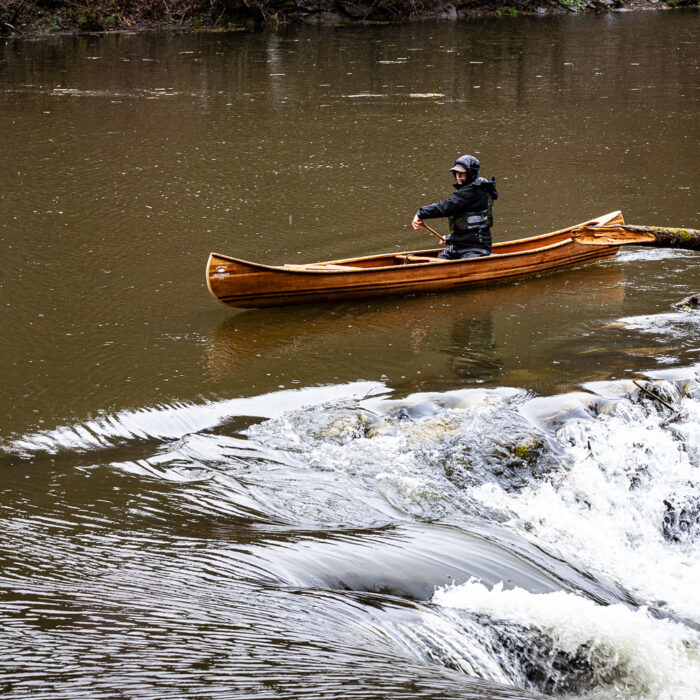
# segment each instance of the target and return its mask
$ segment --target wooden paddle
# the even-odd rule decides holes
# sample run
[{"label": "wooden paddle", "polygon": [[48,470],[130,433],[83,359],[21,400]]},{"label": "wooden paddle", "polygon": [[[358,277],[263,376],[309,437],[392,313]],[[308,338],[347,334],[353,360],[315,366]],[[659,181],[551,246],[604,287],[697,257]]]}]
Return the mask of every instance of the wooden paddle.
[{"label": "wooden paddle", "polygon": [[446,242],[445,238],[440,235],[440,234],[423,222],[422,222],[421,226],[426,229],[435,236],[444,244],[446,244]]}]

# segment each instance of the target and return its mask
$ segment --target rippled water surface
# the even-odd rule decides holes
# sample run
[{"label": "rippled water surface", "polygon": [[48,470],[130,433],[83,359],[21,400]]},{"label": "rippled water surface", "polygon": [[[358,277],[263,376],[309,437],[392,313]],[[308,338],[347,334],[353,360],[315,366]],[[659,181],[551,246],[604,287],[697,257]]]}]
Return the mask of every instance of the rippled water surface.
[{"label": "rippled water surface", "polygon": [[202,273],[210,250],[270,263],[297,262],[424,247],[427,239],[408,225],[417,207],[449,194],[448,166],[463,152],[478,154],[484,175],[497,177],[496,241],[537,234],[621,208],[628,223],[697,226],[698,15],[691,11],[361,27],[292,28],[275,33],[157,34],[4,40],[0,54],[0,319],[0,411],[0,694],[20,698],[528,698],[693,698],[700,695],[700,346],[700,315],[672,305],[700,288],[697,252],[630,247],[606,262],[469,292],[242,312],[226,308],[209,297]]}]

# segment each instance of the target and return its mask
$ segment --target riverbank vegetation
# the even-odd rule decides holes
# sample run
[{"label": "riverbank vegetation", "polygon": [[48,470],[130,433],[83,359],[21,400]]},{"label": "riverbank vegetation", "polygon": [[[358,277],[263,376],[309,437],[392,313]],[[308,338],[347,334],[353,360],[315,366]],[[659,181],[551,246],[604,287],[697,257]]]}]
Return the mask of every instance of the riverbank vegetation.
[{"label": "riverbank vegetation", "polygon": [[546,14],[560,12],[602,11],[624,8],[628,9],[663,8],[697,4],[698,0],[455,0],[451,2],[442,0],[97,0],[0,0],[0,34],[37,34],[75,32],[96,32],[160,28],[201,29],[251,28],[301,22],[340,23],[375,22],[396,22],[427,18],[457,19],[464,16],[495,15],[501,17],[523,14]]}]

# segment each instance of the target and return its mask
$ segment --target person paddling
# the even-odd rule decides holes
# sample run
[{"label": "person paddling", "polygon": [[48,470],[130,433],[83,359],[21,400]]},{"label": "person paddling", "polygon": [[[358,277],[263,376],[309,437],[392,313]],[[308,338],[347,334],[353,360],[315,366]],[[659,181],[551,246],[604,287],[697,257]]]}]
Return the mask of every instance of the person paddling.
[{"label": "person paddling", "polygon": [[420,208],[412,220],[413,229],[418,230],[424,226],[424,219],[448,217],[450,233],[445,240],[448,245],[438,256],[443,259],[455,259],[485,256],[491,254],[492,240],[491,227],[493,223],[493,201],[498,198],[494,176],[490,181],[479,176],[480,162],[475,156],[463,155],[457,159],[450,170],[455,176],[454,192],[446,199]]}]

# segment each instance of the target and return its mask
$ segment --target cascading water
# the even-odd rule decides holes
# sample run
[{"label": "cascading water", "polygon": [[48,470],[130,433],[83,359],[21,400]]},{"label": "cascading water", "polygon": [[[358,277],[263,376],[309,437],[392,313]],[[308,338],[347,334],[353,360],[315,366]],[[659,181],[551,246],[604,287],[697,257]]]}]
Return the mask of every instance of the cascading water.
[{"label": "cascading water", "polygon": [[[141,455],[127,461],[105,462],[102,469],[177,486],[183,512],[193,516],[226,514],[268,533],[249,545],[206,555],[229,562],[239,578],[309,591],[325,589],[380,597],[383,611],[351,621],[342,613],[338,624],[351,626],[398,653],[493,683],[564,697],[609,698],[691,697],[700,687],[700,614],[695,586],[700,570],[700,477],[700,367],[662,371],[641,379],[590,383],[569,394],[541,398],[519,389],[471,389],[389,398],[385,387],[370,382],[279,393],[254,398],[105,416],[85,424],[24,436],[5,446],[5,452],[23,457],[83,452],[92,456],[125,445]],[[233,432],[229,428],[245,416],[266,416]],[[401,598],[409,607],[393,609]],[[354,605],[373,605],[360,597]]]}]

